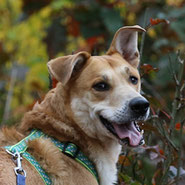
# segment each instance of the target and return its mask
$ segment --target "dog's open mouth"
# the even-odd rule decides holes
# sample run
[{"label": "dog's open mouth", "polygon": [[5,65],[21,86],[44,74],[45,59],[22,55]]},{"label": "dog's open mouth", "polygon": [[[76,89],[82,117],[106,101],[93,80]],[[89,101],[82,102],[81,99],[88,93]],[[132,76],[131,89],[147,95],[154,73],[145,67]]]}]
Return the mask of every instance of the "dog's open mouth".
[{"label": "dog's open mouth", "polygon": [[101,116],[100,115],[100,119],[104,126],[114,135],[118,138],[121,144],[127,145],[132,147],[136,147],[136,146],[144,144],[143,133],[141,129],[139,127],[136,121],[132,121],[127,123],[120,124],[108,121],[108,120]]}]

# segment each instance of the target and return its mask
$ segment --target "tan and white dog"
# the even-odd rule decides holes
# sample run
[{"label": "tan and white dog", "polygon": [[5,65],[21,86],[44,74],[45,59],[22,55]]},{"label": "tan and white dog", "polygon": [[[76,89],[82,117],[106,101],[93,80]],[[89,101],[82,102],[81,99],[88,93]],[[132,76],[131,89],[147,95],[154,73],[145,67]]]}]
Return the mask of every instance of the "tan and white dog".
[{"label": "tan and white dog", "polygon": [[[100,181],[100,185],[112,185],[117,182],[117,172],[116,165],[121,149],[121,145],[126,143],[130,146],[135,147],[142,144],[143,136],[137,124],[137,121],[145,120],[149,113],[149,103],[140,93],[140,77],[137,69],[139,62],[139,54],[137,46],[138,31],[146,31],[137,25],[135,26],[129,26],[120,28],[116,33],[109,49],[105,55],[101,56],[92,56],[88,53],[83,51],[76,54],[57,58],[49,61],[48,66],[50,74],[59,81],[56,88],[50,90],[42,102],[36,104],[32,110],[26,113],[19,127],[15,129],[13,128],[3,128],[0,136],[1,146],[13,144],[25,137],[29,133],[31,129],[40,129],[45,133],[63,142],[68,141],[75,143],[94,164],[97,170]],[[52,179],[53,184],[58,185],[97,185],[97,182],[93,175],[80,164],[62,153],[58,149],[49,139],[39,138],[28,143],[28,150],[37,160]],[[16,178],[13,169],[15,166],[10,157],[2,147],[0,150],[0,184],[5,185],[15,184]],[[41,178],[34,168],[23,158],[22,165],[27,172],[26,185],[33,185],[44,184]]]}]

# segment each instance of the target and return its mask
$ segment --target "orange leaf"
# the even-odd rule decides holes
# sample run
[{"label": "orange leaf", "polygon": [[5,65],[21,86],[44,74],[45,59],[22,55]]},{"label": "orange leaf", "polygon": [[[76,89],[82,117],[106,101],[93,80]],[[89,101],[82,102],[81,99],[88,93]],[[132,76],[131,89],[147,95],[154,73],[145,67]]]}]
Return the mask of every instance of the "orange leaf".
[{"label": "orange leaf", "polygon": [[103,35],[96,35],[98,36],[94,36],[90,37],[86,40],[88,45],[91,49],[97,44],[100,43],[103,38]]},{"label": "orange leaf", "polygon": [[179,123],[176,123],[175,128],[176,130],[180,130],[181,126],[181,123],[177,122]]},{"label": "orange leaf", "polygon": [[127,157],[123,155],[122,154],[119,158],[118,164],[119,163],[125,166],[129,166],[130,165],[130,161],[129,161],[128,157]]},{"label": "orange leaf", "polygon": [[67,30],[69,34],[75,37],[78,37],[80,33],[80,26],[78,21],[77,21],[72,17],[70,17],[68,21],[68,25],[67,23],[68,27],[67,25]]},{"label": "orange leaf", "polygon": [[148,74],[153,71],[157,72],[158,70],[158,69],[149,64],[143,64],[141,67],[142,71],[143,69],[144,74]]},{"label": "orange leaf", "polygon": [[55,88],[58,82],[55,78],[52,78],[52,88]]},{"label": "orange leaf", "polygon": [[88,46],[89,44],[91,47],[96,44],[96,43],[98,39],[98,37],[96,36],[92,37],[91,37],[87,39]]},{"label": "orange leaf", "polygon": [[164,155],[164,151],[161,149],[160,148],[159,153],[162,155]]},{"label": "orange leaf", "polygon": [[157,19],[150,18],[150,23],[144,28],[147,30],[151,27],[157,25],[161,23],[169,24],[171,22],[169,20],[156,18]]},{"label": "orange leaf", "polygon": [[162,23],[170,24],[168,23],[170,23],[169,20],[163,19],[157,19],[159,18],[156,19],[150,18],[150,23],[152,26],[155,25]]}]

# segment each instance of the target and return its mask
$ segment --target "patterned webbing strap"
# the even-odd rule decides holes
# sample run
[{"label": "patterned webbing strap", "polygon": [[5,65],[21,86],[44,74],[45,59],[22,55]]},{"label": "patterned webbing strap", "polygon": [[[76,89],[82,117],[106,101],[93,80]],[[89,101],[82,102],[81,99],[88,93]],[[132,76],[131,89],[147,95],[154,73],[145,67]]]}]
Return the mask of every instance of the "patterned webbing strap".
[{"label": "patterned webbing strap", "polygon": [[22,154],[22,155],[25,159],[31,163],[31,164],[36,170],[39,173],[45,184],[46,185],[50,185],[53,183],[52,182],[49,176],[43,169],[40,164],[36,161],[36,159],[27,152],[26,152],[28,145],[27,147],[27,142],[35,139],[44,137],[45,138],[50,138],[53,143],[58,147],[60,151],[69,156],[77,161],[82,165],[95,177],[99,184],[99,182],[98,175],[94,165],[93,164],[80,150],[77,145],[74,144],[69,142],[63,143],[43,133],[42,131],[38,130],[33,130],[28,136],[16,144],[12,146],[6,146],[5,148],[9,150],[10,152],[15,153],[16,151]]},{"label": "patterned webbing strap", "polygon": [[28,136],[16,144],[12,146],[6,146],[5,148],[9,150],[10,152],[15,153],[16,151],[20,153],[36,170],[39,173],[45,184],[46,185],[52,185],[52,182],[50,178],[43,168],[41,166],[34,157],[27,152],[26,152],[28,145],[27,147],[27,142],[35,139],[44,137],[45,135],[44,133],[38,130],[33,130]]}]

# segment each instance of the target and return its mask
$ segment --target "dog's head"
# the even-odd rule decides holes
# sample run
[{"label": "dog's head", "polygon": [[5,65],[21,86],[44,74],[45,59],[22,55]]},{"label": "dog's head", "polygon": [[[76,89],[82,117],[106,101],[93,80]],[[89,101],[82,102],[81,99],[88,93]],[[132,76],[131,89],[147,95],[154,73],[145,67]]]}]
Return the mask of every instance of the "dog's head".
[{"label": "dog's head", "polygon": [[138,31],[146,31],[139,26],[128,26],[120,29],[116,32],[111,45],[105,56],[90,56],[90,54],[86,52],[80,52],[76,54],[62,57],[49,61],[48,66],[50,73],[61,83],[64,88],[68,90],[69,106],[73,114],[73,119],[88,136],[102,140],[108,137],[117,140],[124,142],[126,141],[131,146],[136,146],[140,144],[143,139],[142,134],[137,124],[137,121],[145,120],[149,113],[149,103],[144,97],[140,95],[140,77],[137,69],[139,62],[139,54],[137,44]]}]

